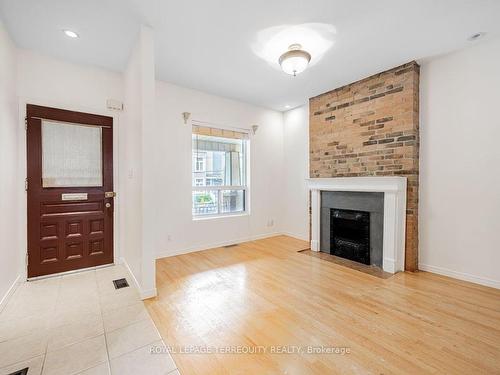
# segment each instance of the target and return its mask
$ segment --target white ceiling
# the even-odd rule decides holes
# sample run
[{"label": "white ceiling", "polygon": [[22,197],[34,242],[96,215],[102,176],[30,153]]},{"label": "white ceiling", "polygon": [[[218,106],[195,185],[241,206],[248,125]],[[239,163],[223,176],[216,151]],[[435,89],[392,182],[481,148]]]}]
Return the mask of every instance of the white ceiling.
[{"label": "white ceiling", "polygon": [[[283,111],[286,105],[293,107],[303,104],[308,98],[342,85],[412,60],[425,58],[465,47],[473,44],[466,38],[477,32],[488,32],[483,40],[500,36],[500,0],[226,0],[0,0],[0,15],[18,46],[38,51],[70,61],[96,65],[116,70],[123,70],[141,23],[151,26],[155,30],[156,44],[156,74],[158,79],[219,95]],[[303,23],[322,23],[334,26],[333,45],[318,62],[297,77],[288,76],[257,56],[253,49],[260,31],[277,26],[305,24]],[[66,37],[60,29],[72,29],[82,36],[76,41]]]}]

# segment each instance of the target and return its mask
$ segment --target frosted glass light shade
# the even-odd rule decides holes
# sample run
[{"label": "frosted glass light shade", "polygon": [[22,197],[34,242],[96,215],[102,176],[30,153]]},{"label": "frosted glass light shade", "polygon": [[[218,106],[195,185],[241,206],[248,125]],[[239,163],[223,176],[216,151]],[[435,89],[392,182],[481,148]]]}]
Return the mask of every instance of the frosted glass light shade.
[{"label": "frosted glass light shade", "polygon": [[281,55],[279,60],[282,70],[286,73],[295,76],[305,70],[310,62],[311,56],[308,52],[301,50],[291,50]]}]

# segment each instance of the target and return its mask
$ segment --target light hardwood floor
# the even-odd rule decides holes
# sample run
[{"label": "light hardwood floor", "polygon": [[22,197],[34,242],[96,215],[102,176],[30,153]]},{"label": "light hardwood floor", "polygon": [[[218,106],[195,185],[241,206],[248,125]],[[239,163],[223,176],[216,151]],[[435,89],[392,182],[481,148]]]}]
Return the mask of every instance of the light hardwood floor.
[{"label": "light hardwood floor", "polygon": [[[259,354],[172,354],[182,374],[377,374],[500,374],[500,291],[425,272],[401,273],[387,279],[378,278],[331,262],[296,252],[308,247],[305,242],[284,236],[277,237],[244,243],[235,247],[215,249],[162,259],[157,262],[157,284],[159,296],[145,303],[165,342],[178,350],[184,346],[193,346],[196,350],[205,348],[241,346],[266,352]],[[349,354],[277,354],[270,351],[286,345],[303,347],[348,347]]]}]

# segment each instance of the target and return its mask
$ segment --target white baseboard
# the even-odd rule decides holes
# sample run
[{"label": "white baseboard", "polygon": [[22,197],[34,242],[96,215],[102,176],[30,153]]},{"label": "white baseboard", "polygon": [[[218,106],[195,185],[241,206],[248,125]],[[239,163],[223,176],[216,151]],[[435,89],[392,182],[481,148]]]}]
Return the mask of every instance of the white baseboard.
[{"label": "white baseboard", "polygon": [[490,279],[461,272],[456,271],[441,267],[424,264],[419,263],[418,266],[419,270],[430,272],[454,278],[461,280],[470,282],[486,286],[495,288],[500,289],[500,281]]},{"label": "white baseboard", "polygon": [[125,258],[121,257],[120,261],[126,268],[132,277],[132,280],[139,293],[142,300],[155,297],[157,296],[157,292],[156,288],[149,290],[143,290],[141,286],[136,278],[135,274],[132,271]]},{"label": "white baseboard", "polygon": [[53,278],[69,275],[81,273],[93,270],[96,270],[109,267],[114,265],[114,263],[110,263],[110,264],[101,265],[99,266],[95,266],[84,268],[77,269],[69,271],[62,272],[51,274],[33,277],[27,278],[27,281],[35,281]]},{"label": "white baseboard", "polygon": [[247,240],[240,241],[243,242],[252,241],[262,239],[278,236],[284,234],[281,232],[271,232],[273,233],[268,233],[257,235],[250,236]]},{"label": "white baseboard", "polygon": [[125,259],[126,258],[121,257],[120,259],[120,263],[124,265],[127,270],[132,277],[132,281],[139,292],[141,289],[140,285],[133,272]]},{"label": "white baseboard", "polygon": [[383,258],[382,265],[383,271],[393,274],[402,270],[400,270],[396,268],[396,262],[393,260],[395,259],[387,258]]},{"label": "white baseboard", "polygon": [[141,290],[140,292],[140,296],[142,300],[143,300],[156,297],[157,295],[157,290],[155,287],[154,289],[148,290]]},{"label": "white baseboard", "polygon": [[[238,239],[208,244],[181,249],[166,251],[156,254],[155,258],[158,259],[185,254],[193,252],[201,251],[224,246],[262,239],[281,235],[285,235],[296,238],[303,239],[290,233],[280,232],[272,232]],[[149,290],[143,290],[140,285],[125,258],[121,257],[120,261],[127,269],[131,275],[135,286],[139,291],[141,298],[144,299],[152,298],[158,295],[156,288]]]},{"label": "white baseboard", "polygon": [[309,243],[310,240],[308,235],[304,236],[295,234],[290,232],[284,231],[279,234],[284,235],[285,235],[293,238],[305,241]]},{"label": "white baseboard", "polygon": [[285,234],[281,232],[272,232],[274,233],[269,233],[258,235],[237,239],[215,243],[201,245],[199,246],[195,246],[182,249],[178,249],[174,250],[161,252],[156,255],[156,259],[159,259],[174,256],[195,252],[206,250],[214,248],[226,246],[261,239],[272,237]]},{"label": "white baseboard", "polygon": [[4,309],[10,299],[16,290],[20,283],[21,277],[21,275],[18,275],[3,297],[2,298],[0,302],[0,312]]},{"label": "white baseboard", "polygon": [[310,249],[313,251],[319,252],[320,250],[320,242],[316,240],[311,240],[310,243]]}]

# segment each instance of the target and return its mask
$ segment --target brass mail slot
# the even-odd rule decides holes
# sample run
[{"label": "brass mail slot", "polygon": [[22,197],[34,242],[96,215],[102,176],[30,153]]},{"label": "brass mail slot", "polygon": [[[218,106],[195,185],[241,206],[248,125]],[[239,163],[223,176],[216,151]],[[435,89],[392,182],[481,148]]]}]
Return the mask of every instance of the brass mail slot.
[{"label": "brass mail slot", "polygon": [[88,200],[88,194],[86,193],[65,193],[61,195],[61,199],[64,201],[75,200],[79,201]]}]

